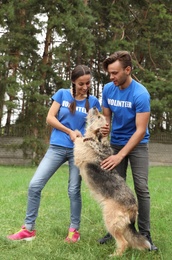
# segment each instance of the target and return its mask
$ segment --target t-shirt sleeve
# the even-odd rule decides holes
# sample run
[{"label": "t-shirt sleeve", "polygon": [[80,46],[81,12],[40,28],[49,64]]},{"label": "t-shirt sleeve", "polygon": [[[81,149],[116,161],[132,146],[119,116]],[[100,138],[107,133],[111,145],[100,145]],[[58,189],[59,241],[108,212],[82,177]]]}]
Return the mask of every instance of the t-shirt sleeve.
[{"label": "t-shirt sleeve", "polygon": [[63,89],[59,89],[52,97],[52,100],[58,102],[61,106],[62,102]]},{"label": "t-shirt sleeve", "polygon": [[143,93],[139,96],[136,99],[135,103],[136,109],[136,113],[150,112],[150,97],[149,93],[145,93],[147,92]]},{"label": "t-shirt sleeve", "polygon": [[101,108],[99,100],[96,98],[95,99],[95,105],[93,106],[97,106],[96,107],[100,112],[101,110]]},{"label": "t-shirt sleeve", "polygon": [[95,96],[91,95],[89,97],[89,104],[90,108],[96,107],[100,112],[101,110],[101,108],[99,100],[95,97]]},{"label": "t-shirt sleeve", "polygon": [[109,108],[108,101],[106,97],[107,95],[107,88],[105,84],[102,94],[102,106],[106,108]]}]

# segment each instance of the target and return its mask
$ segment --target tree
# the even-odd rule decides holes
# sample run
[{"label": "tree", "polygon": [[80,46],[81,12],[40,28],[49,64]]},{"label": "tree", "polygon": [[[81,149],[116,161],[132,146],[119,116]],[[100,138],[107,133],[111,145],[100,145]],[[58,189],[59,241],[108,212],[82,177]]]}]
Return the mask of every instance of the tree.
[{"label": "tree", "polygon": [[151,1],[147,0],[141,1],[122,1],[117,1],[89,1],[90,8],[92,9],[93,15],[96,19],[92,32],[96,39],[96,51],[93,59],[95,63],[95,78],[99,85],[99,87],[107,82],[107,78],[102,71],[101,66],[102,60],[111,53],[117,50],[126,49],[131,52],[133,60],[133,77],[145,85],[148,89],[151,95],[151,120],[150,125],[152,134],[161,131],[171,131],[172,127],[172,123],[170,118],[172,118],[171,101],[172,90],[171,86],[172,84],[170,80],[172,67],[171,58],[172,52],[171,48],[172,40],[172,21],[170,1]]},{"label": "tree", "polygon": [[[31,146],[41,155],[44,151],[40,141],[38,145],[38,136],[42,141],[47,133],[45,129],[45,119],[51,100],[52,94],[60,88],[70,88],[70,72],[76,64],[82,63],[90,66],[93,75],[92,84],[92,93],[101,99],[102,86],[109,80],[102,69],[102,61],[110,54],[117,50],[125,49],[131,52],[133,60],[133,77],[147,87],[151,95],[151,115],[150,128],[152,133],[172,130],[172,85],[171,81],[172,71],[171,55],[172,27],[171,4],[170,0],[151,0],[127,1],[79,0],[65,1],[54,0],[50,2],[44,0],[40,3],[35,0],[22,0],[0,1],[0,24],[2,31],[0,42],[0,121],[1,123],[5,104],[7,111],[7,119],[5,125],[6,134],[17,128],[20,129],[19,134],[28,137],[26,144]],[[13,114],[16,113],[17,120],[13,122]],[[38,37],[42,33],[42,38]]]},{"label": "tree", "polygon": [[[82,2],[78,0],[71,3],[67,1],[55,1],[51,4],[44,1],[40,4],[36,1],[21,0],[16,4],[15,0],[10,2],[6,1],[1,1],[1,22],[4,32],[0,40],[0,49],[3,59],[1,59],[1,72],[3,85],[1,98],[8,109],[7,116],[7,120],[5,126],[5,130],[8,135],[10,131],[11,117],[12,110],[20,108],[20,112],[15,124],[21,130],[20,133],[27,135],[30,140],[26,142],[28,148],[28,142],[33,149],[33,143],[35,143],[34,149],[37,150],[37,143],[34,138],[43,138],[45,134],[45,119],[47,112],[50,97],[54,91],[61,87],[69,87],[70,72],[75,63],[79,63],[87,59],[92,48],[93,44],[87,44],[87,40],[93,39],[93,38],[87,27],[93,19],[89,13],[91,11],[86,7],[86,2]],[[43,47],[44,51],[42,57],[38,54],[38,47],[39,43],[36,37],[43,27],[43,22],[39,21],[40,14],[45,14],[47,18],[45,43]],[[63,41],[57,46],[54,42],[58,36]],[[5,92],[9,99],[5,102],[4,97]],[[18,93],[20,93],[19,106],[16,101],[18,100]],[[8,65],[4,68],[4,62]]]}]

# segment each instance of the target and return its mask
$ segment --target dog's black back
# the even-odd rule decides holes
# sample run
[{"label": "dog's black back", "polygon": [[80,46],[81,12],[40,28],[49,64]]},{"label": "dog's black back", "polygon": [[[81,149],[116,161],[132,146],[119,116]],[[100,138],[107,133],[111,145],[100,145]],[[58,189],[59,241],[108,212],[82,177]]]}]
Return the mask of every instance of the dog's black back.
[{"label": "dog's black back", "polygon": [[129,207],[132,205],[136,204],[136,200],[134,194],[126,184],[123,178],[119,176],[119,175],[116,170],[109,171],[105,170],[102,169],[99,163],[87,163],[86,168],[89,183],[93,186],[94,190],[97,190],[103,197],[110,198],[115,198],[116,201],[122,205]]}]

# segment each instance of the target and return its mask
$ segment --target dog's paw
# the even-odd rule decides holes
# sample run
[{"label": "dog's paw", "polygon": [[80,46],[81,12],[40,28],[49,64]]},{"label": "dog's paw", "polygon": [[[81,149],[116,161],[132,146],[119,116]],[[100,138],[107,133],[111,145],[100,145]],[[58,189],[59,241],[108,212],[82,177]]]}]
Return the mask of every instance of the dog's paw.
[{"label": "dog's paw", "polygon": [[111,254],[110,253],[109,258],[115,257],[117,257],[119,256],[115,253]]},{"label": "dog's paw", "polygon": [[109,255],[109,257],[121,257],[123,253],[124,252],[119,251],[121,250],[118,250],[114,251],[114,253]]}]

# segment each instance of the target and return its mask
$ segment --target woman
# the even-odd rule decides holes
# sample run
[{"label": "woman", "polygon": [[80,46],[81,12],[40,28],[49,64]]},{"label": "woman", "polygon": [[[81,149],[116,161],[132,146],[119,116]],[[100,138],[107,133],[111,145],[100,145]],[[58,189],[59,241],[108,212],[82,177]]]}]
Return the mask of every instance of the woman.
[{"label": "woman", "polygon": [[52,97],[53,102],[49,110],[47,117],[47,123],[53,127],[50,139],[50,145],[44,157],[38,167],[30,183],[28,191],[28,200],[26,216],[24,225],[20,231],[7,237],[9,240],[26,240],[30,241],[36,237],[35,223],[38,213],[40,202],[41,192],[47,182],[62,164],[68,161],[69,167],[69,172],[68,193],[70,200],[70,224],[68,234],[65,241],[70,242],[76,242],[80,239],[80,235],[78,231],[80,226],[81,208],[81,196],[80,194],[81,178],[79,174],[79,170],[74,164],[73,148],[76,137],[84,134],[84,132],[86,121],[86,116],[89,109],[95,106],[100,110],[100,105],[97,98],[89,94],[89,91],[91,83],[91,73],[89,68],[83,65],[79,65],[74,68],[71,75],[72,89],[59,89]]}]

